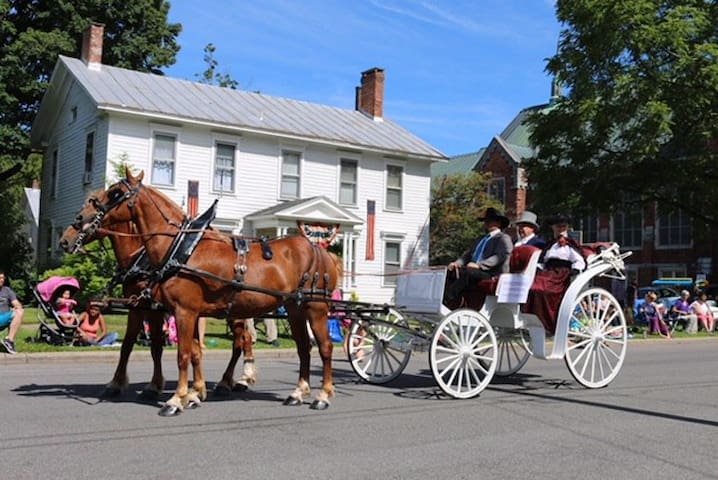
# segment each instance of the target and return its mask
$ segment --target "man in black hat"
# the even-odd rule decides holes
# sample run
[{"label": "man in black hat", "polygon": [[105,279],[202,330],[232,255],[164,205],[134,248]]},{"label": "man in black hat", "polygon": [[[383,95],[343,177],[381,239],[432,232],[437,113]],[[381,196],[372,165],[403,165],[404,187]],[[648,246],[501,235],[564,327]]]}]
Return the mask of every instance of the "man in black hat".
[{"label": "man in black hat", "polygon": [[482,280],[492,278],[509,271],[509,260],[513,245],[511,237],[502,231],[510,225],[510,220],[500,212],[493,208],[488,208],[484,217],[478,219],[484,221],[484,228],[487,234],[476,242],[459,258],[448,265],[449,272],[453,272],[456,279],[449,287],[447,293],[447,304],[455,304],[459,302],[466,287]]}]

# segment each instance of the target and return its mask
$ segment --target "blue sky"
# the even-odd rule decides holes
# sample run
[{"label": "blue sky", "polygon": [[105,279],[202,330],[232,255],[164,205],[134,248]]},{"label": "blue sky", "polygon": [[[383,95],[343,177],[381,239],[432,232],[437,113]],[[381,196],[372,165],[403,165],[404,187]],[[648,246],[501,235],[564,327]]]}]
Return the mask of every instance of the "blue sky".
[{"label": "blue sky", "polygon": [[551,79],[545,73],[545,59],[555,52],[560,27],[556,19],[553,0],[202,0],[171,0],[170,21],[182,23],[183,31],[178,38],[181,48],[176,64],[165,71],[170,76],[193,80],[206,69],[202,51],[209,42],[214,44],[220,73],[227,73],[240,83],[240,88],[277,96],[353,109],[355,87],[359,85],[360,73],[372,67],[384,68],[386,76],[384,114],[449,156],[476,151],[490,142],[522,108],[549,101]]}]

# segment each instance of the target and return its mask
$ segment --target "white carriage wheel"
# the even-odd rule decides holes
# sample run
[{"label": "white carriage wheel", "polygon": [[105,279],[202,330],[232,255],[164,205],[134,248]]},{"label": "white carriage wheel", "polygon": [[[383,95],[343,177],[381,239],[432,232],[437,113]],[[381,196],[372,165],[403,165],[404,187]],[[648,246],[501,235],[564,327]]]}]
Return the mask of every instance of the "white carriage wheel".
[{"label": "white carriage wheel", "polygon": [[348,359],[353,370],[362,380],[372,384],[385,384],[397,378],[405,368],[410,358],[412,349],[410,336],[402,329],[394,327],[392,323],[406,328],[409,324],[400,313],[393,309],[389,309],[388,313],[380,318],[381,322],[375,322],[363,319],[352,323],[348,341]]},{"label": "white carriage wheel", "polygon": [[443,392],[455,398],[471,398],[477,396],[490,382],[495,372],[497,364],[497,343],[494,331],[487,318],[478,312],[468,309],[458,309],[446,316],[438,325],[433,335],[430,350],[430,365],[434,378]]},{"label": "white carriage wheel", "polygon": [[532,355],[530,348],[530,337],[529,332],[525,329],[513,329],[500,327],[496,327],[495,332],[497,343],[498,353],[498,357],[495,375],[502,377],[510,376],[518,372],[526,363]]},{"label": "white carriage wheel", "polygon": [[598,388],[606,386],[617,376],[625,359],[627,344],[627,326],[621,306],[611,293],[601,288],[592,288],[580,293],[572,305],[566,348],[565,361],[570,372],[577,381],[587,388]]}]

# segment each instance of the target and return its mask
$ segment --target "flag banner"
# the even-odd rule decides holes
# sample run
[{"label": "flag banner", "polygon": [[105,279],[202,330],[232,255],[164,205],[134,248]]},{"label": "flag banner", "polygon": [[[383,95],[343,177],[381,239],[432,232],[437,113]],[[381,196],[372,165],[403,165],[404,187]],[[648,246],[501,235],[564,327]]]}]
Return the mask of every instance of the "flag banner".
[{"label": "flag banner", "polygon": [[189,218],[194,218],[198,215],[198,211],[199,181],[192,180],[188,180],[188,193],[187,195],[188,199],[187,212]]},{"label": "flag banner", "polygon": [[375,226],[375,201],[371,200],[367,200],[367,231],[366,254],[365,260],[375,260],[374,246]]}]

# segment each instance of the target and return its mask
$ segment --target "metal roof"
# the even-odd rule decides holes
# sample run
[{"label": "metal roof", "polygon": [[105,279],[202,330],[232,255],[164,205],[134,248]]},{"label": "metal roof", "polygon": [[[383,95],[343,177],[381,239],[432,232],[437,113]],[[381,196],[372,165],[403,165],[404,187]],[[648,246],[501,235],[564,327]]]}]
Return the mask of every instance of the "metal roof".
[{"label": "metal roof", "polygon": [[358,111],[204,84],[104,65],[99,69],[89,69],[81,59],[60,56],[54,73],[63,65],[83,87],[99,109],[173,118],[186,122],[198,122],[262,134],[286,136],[318,142],[425,158],[432,160],[447,158],[444,154],[399,125],[387,119],[376,121]]},{"label": "metal roof", "polygon": [[439,162],[431,164],[431,174],[432,178],[437,178],[446,175],[466,174],[474,170],[485,150],[485,148],[481,148],[479,151],[455,156],[450,158],[448,162]]}]

